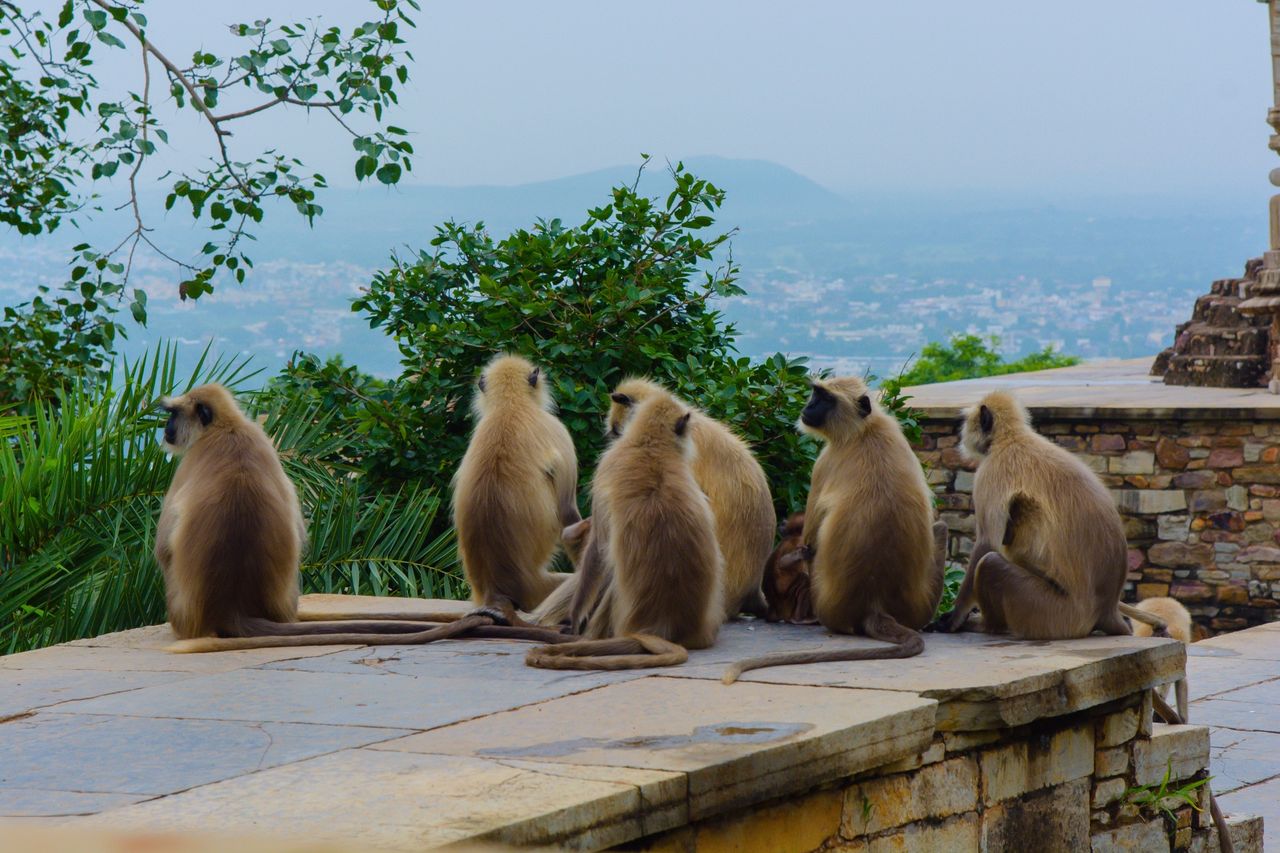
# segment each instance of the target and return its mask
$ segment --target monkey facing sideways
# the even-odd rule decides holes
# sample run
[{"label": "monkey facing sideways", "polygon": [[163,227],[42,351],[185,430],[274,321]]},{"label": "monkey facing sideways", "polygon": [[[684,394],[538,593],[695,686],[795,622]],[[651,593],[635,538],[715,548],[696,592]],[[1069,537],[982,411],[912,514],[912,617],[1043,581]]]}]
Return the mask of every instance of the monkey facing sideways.
[{"label": "monkey facing sideways", "polygon": [[798,624],[813,624],[816,620],[812,613],[810,568],[804,554],[803,528],[804,513],[792,513],[780,526],[781,540],[770,556],[765,568],[762,587],[767,605],[766,619],[770,622],[792,622]]},{"label": "monkey facing sideways", "polygon": [[533,648],[525,661],[535,667],[561,669],[619,669],[673,665],[687,661],[687,650],[711,646],[725,617],[722,591],[723,561],[708,500],[695,481],[689,464],[691,410],[670,395],[658,395],[638,405],[625,431],[603,454],[594,476],[592,515],[582,560],[607,560],[600,603],[588,627],[587,640]]},{"label": "monkey facing sideways", "polygon": [[638,404],[658,395],[670,396],[692,412],[689,426],[690,440],[693,446],[692,473],[697,484],[707,496],[715,521],[715,534],[725,562],[723,589],[727,619],[735,618],[741,611],[762,617],[766,612],[761,588],[762,576],[773,543],[773,533],[777,522],[766,475],[747,444],[726,425],[676,397],[660,384],[647,379],[632,377],[621,382],[612,393],[607,423],[610,436],[616,438],[623,433]]},{"label": "monkey facing sideways", "polygon": [[363,619],[296,622],[299,590],[298,566],[307,535],[295,489],[284,471],[274,446],[259,424],[245,416],[226,387],[212,383],[160,402],[170,415],[164,431],[164,446],[181,459],[163,504],[157,527],[155,555],[164,576],[169,620],[179,641],[168,648],[175,652],[201,652],[267,647],[351,643],[378,645],[427,642],[469,631],[471,636],[498,636],[555,641],[545,630],[491,626],[487,617],[438,626],[429,623],[457,620],[456,614],[371,614]]},{"label": "monkey facing sideways", "polygon": [[1127,570],[1127,546],[1120,514],[1102,482],[1075,456],[1032,430],[1026,410],[1008,393],[993,391],[967,413],[962,429],[962,446],[967,455],[979,460],[973,487],[977,540],[953,610],[937,619],[931,627],[944,633],[962,629],[975,606],[982,612],[983,630],[1024,639],[1043,640],[1079,638],[1098,630],[1110,635],[1132,633],[1122,613],[1164,630],[1162,620],[1119,602]]},{"label": "monkey facing sideways", "polygon": [[920,465],[895,418],[881,410],[872,399],[865,383],[856,376],[812,381],[812,394],[800,418],[801,429],[826,442],[814,465],[803,527],[804,552],[810,566],[813,613],[824,627],[836,633],[861,634],[893,645],[886,647],[772,654],[737,662],[724,674],[724,683],[733,683],[742,672],[762,667],[805,663],[911,657],[923,651],[923,641],[917,630],[931,619],[941,595],[944,552],[936,540],[945,534],[945,525],[933,523],[933,498]]}]

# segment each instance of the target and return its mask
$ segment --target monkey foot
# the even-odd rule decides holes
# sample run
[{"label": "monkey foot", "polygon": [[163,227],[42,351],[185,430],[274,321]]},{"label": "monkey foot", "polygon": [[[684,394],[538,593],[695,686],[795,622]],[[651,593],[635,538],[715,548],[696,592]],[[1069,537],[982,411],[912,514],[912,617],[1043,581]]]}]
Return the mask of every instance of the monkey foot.
[{"label": "monkey foot", "polygon": [[465,615],[468,616],[484,616],[490,618],[495,626],[511,626],[512,624],[505,613],[501,608],[489,605],[485,605],[474,609]]},{"label": "monkey foot", "polygon": [[939,616],[927,624],[921,629],[923,632],[938,633],[954,633],[959,626],[952,627],[956,611],[952,610]]}]

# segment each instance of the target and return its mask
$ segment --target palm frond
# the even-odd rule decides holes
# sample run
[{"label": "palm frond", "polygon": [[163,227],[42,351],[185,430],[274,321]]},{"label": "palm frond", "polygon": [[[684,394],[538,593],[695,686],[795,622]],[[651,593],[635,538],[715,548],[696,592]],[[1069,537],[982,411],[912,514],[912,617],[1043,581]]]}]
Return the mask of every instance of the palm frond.
[{"label": "palm frond", "polygon": [[[174,467],[155,437],[163,422],[153,402],[164,393],[179,393],[204,382],[219,381],[231,388],[253,376],[245,359],[213,359],[206,349],[189,375],[178,377],[176,348],[166,345],[135,362],[121,361],[102,387],[63,392],[56,406],[39,407],[28,417],[0,416],[0,654],[155,622],[164,619],[163,583],[152,555],[156,519]],[[330,433],[328,416],[299,403],[268,414],[267,429],[277,443],[310,521],[312,545],[303,573],[305,589],[380,594],[450,596],[462,593],[451,536],[427,540],[440,499],[428,490],[411,487],[387,494],[364,495],[353,475],[324,460],[341,441]]]}]

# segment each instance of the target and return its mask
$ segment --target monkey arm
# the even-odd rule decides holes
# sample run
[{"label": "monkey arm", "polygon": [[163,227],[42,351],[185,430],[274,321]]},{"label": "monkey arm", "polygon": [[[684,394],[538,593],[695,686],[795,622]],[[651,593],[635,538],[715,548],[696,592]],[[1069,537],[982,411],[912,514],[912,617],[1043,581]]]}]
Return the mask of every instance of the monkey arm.
[{"label": "monkey arm", "polygon": [[577,501],[577,466],[568,460],[558,465],[554,464],[545,471],[554,491],[557,515],[562,529],[577,523],[582,520]]},{"label": "monkey arm", "polygon": [[599,603],[602,585],[606,574],[605,557],[601,544],[601,538],[598,527],[591,532],[577,569],[579,578],[569,610],[570,628],[576,633],[582,633],[593,612]]}]

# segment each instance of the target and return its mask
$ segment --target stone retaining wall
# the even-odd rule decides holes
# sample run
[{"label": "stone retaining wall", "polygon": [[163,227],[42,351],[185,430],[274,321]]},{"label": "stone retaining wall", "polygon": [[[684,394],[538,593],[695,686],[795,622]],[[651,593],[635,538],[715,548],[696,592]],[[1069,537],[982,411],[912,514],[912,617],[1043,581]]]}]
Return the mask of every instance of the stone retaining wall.
[{"label": "stone retaining wall", "polygon": [[[1206,727],[1152,725],[1149,691],[1111,705],[1018,728],[976,732],[943,732],[919,755],[798,797],[697,823],[628,846],[624,849],[659,851],[765,850],[786,851],[840,850],[873,853],[908,850],[1003,851],[1070,850],[1210,853],[1217,850],[1204,786],[1187,787],[1206,777],[1209,764],[1209,731]],[[1262,851],[1261,818],[1244,818],[1232,824],[1232,836],[1239,853]],[[1182,789],[1191,802],[1175,795]]]},{"label": "stone retaining wall", "polygon": [[[1111,489],[1124,519],[1130,547],[1126,600],[1168,595],[1186,604],[1197,623],[1211,632],[1239,629],[1280,618],[1280,421],[1073,420],[1035,419],[1035,429],[1083,459]],[[951,530],[950,554],[955,560],[966,561],[973,545],[972,467],[961,457],[957,421],[935,419],[924,422],[924,439],[917,452],[929,471],[929,480],[938,496],[940,513]]]}]

